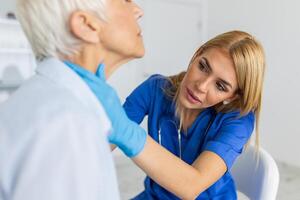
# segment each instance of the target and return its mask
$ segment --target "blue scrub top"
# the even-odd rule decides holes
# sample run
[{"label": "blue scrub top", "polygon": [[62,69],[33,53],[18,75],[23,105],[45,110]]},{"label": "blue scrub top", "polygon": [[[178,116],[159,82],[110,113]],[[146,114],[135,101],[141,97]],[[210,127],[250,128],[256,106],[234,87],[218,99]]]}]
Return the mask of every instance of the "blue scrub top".
[{"label": "blue scrub top", "polygon": [[[228,169],[232,167],[234,160],[239,156],[252,133],[254,128],[255,117],[253,112],[241,117],[239,112],[220,113],[216,113],[213,108],[207,108],[200,113],[186,133],[181,133],[182,160],[191,165],[203,151],[210,151],[215,153],[221,157],[226,164]],[[175,155],[179,157],[179,146],[177,129],[178,125],[178,120],[175,116],[175,103],[164,93],[164,88],[169,87],[170,83],[167,78],[161,75],[153,75],[134,90],[126,100],[124,108],[129,118],[137,123],[141,123],[146,115],[148,115],[148,131],[150,136],[158,142],[158,131],[161,130],[161,142],[163,146]],[[197,198],[199,200],[209,199],[218,200],[226,200],[237,199],[235,184],[229,171],[227,171],[221,178],[205,191],[200,194]],[[144,183],[145,187],[145,191],[133,199],[135,200],[146,199],[157,199],[170,200],[179,199],[148,177],[147,176]]]}]

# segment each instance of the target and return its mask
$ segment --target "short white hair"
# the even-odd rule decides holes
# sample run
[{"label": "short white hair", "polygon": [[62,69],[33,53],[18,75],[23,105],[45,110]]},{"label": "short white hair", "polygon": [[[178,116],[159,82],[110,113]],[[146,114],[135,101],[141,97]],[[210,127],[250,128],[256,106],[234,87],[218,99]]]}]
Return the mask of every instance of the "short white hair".
[{"label": "short white hair", "polygon": [[105,4],[107,0],[18,0],[17,5],[17,10],[16,14],[19,21],[32,47],[34,53],[37,60],[40,61],[48,57],[54,57],[58,58],[61,56],[71,56],[77,53],[80,49],[81,42],[71,34],[69,27],[69,18],[72,12],[79,10],[89,12],[102,19],[105,19]]}]

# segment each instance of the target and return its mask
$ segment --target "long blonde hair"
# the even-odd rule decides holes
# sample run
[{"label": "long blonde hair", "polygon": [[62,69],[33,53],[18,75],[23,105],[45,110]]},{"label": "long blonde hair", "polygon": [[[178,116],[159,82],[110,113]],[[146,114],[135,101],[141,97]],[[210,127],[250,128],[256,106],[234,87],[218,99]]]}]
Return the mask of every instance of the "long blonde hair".
[{"label": "long blonde hair", "polygon": [[[257,148],[259,145],[259,131],[258,131],[262,97],[263,83],[265,68],[265,56],[263,48],[259,42],[252,36],[246,32],[238,31],[231,31],[219,35],[205,43],[196,51],[191,60],[190,64],[199,56],[209,49],[214,48],[220,49],[228,53],[232,59],[235,69],[237,78],[239,98],[236,99],[229,104],[225,105],[221,103],[214,106],[215,110],[218,112],[227,112],[235,110],[240,110],[241,116],[247,114],[252,111],[255,113],[256,118],[255,125],[256,137],[255,142]],[[180,127],[183,128],[182,123],[187,115],[182,105],[180,104],[178,96],[180,91],[180,85],[186,73],[187,72],[182,72],[174,76],[169,77],[169,81],[171,82],[171,87],[165,89],[166,94],[171,97],[176,103],[176,114],[180,120]]]}]

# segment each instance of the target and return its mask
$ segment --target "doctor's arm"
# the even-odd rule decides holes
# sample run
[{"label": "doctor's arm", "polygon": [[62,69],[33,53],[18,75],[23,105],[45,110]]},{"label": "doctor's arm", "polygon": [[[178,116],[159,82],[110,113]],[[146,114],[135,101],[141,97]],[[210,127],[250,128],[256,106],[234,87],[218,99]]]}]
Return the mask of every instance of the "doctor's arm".
[{"label": "doctor's arm", "polygon": [[132,159],[149,177],[169,191],[173,193],[180,198],[185,199],[195,199],[198,195],[209,187],[214,183],[226,172],[227,168],[225,162],[215,153],[208,151],[203,152],[192,165],[189,165],[178,158],[162,147],[151,138],[148,136],[144,149],[137,156],[132,158]]},{"label": "doctor's arm", "polygon": [[251,113],[246,116],[236,119],[224,119],[221,127],[215,136],[208,141],[205,145],[203,151],[194,162],[191,166],[172,154],[156,143],[153,139],[148,136],[143,150],[136,156],[131,159],[150,176],[154,180],[169,191],[184,199],[194,199],[223,176],[226,171],[231,168],[236,158],[239,156],[250,137],[254,127],[254,122],[255,118],[253,113]]}]

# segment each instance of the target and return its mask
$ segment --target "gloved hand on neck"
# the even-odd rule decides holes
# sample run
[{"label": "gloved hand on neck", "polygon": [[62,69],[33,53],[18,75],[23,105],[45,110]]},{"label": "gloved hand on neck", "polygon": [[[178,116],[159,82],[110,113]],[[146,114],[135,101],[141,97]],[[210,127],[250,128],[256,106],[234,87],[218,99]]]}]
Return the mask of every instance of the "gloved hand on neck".
[{"label": "gloved hand on neck", "polygon": [[134,157],[138,155],[144,148],[146,141],[147,135],[146,131],[142,128],[136,123],[130,120],[127,116],[122,106],[119,98],[115,90],[108,84],[106,82],[104,70],[104,65],[99,65],[97,72],[95,74],[77,65],[67,61],[65,61],[65,64],[78,74],[87,84],[93,92],[100,102],[104,108],[108,116],[112,123],[112,128],[111,132],[108,136],[109,142],[117,146],[129,157]]}]

